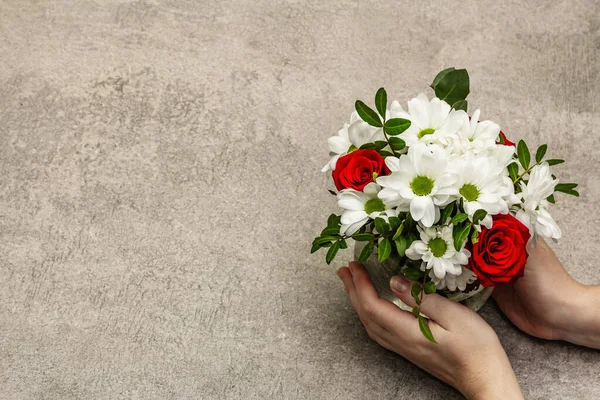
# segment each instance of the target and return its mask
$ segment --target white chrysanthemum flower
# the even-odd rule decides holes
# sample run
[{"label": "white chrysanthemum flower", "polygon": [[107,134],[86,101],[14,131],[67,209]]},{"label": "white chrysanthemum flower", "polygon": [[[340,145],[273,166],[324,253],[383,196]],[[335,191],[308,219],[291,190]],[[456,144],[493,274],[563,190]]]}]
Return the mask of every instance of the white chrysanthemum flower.
[{"label": "white chrysanthemum flower", "polygon": [[[362,120],[355,110],[351,115],[350,120],[350,124],[346,123],[338,132],[337,136],[333,136],[328,139],[328,144],[330,152],[333,156],[327,164],[323,167],[322,172],[331,170],[335,170],[336,165],[339,158],[353,150],[358,148],[367,143],[386,140],[382,128],[373,127]],[[397,100],[391,103],[390,109],[386,111],[386,115],[387,119],[398,118],[405,114]]]},{"label": "white chrysanthemum flower", "polygon": [[545,162],[532,168],[527,184],[520,182],[521,192],[519,195],[522,200],[522,208],[515,214],[516,218],[529,228],[530,232],[533,238],[534,233],[547,238],[558,239],[562,236],[562,232],[552,217],[547,210],[549,203],[546,199],[554,193],[554,189],[558,181],[552,177],[548,163]]},{"label": "white chrysanthemum flower", "polygon": [[451,224],[440,228],[431,228],[416,226],[420,233],[420,240],[415,240],[406,251],[406,256],[413,260],[423,260],[422,269],[432,270],[436,278],[440,280],[445,278],[449,274],[457,276],[462,274],[462,266],[467,264],[471,253],[464,246],[459,253],[454,247],[453,232],[453,225]]},{"label": "white chrysanthemum flower", "polygon": [[473,283],[477,278],[475,274],[470,270],[463,266],[461,274],[457,275],[450,274],[446,274],[444,278],[440,279],[435,275],[434,270],[430,271],[429,275],[431,279],[435,283],[437,290],[447,289],[451,291],[457,291],[455,290],[463,291],[466,289],[467,285]]},{"label": "white chrysanthemum flower", "polygon": [[478,108],[470,119],[467,113],[456,114],[456,117],[461,123],[456,135],[452,136],[450,140],[449,147],[452,153],[463,154],[468,151],[472,151],[476,153],[492,148],[496,146],[496,140],[499,135],[500,131],[499,125],[489,120],[479,121],[480,111]]},{"label": "white chrysanthemum flower", "polygon": [[486,155],[477,155],[470,151],[465,154],[454,159],[453,166],[458,175],[458,179],[456,185],[460,196],[463,200],[463,205],[465,212],[469,215],[469,219],[473,221],[473,216],[476,211],[480,209],[486,210],[487,216],[479,223],[489,229],[492,225],[492,215],[501,213],[505,214],[509,212],[507,201],[504,199],[514,193],[514,186],[510,180],[506,181],[502,173],[506,168],[495,159]]},{"label": "white chrysanthemum flower", "polygon": [[411,125],[401,136],[408,147],[418,143],[432,144],[433,143],[447,145],[451,136],[455,135],[462,123],[461,118],[465,112],[461,110],[452,110],[451,106],[446,102],[435,97],[430,100],[425,94],[421,93],[415,98],[411,99],[408,103],[408,112],[403,111],[399,104],[396,106],[397,118],[404,118],[411,121]]},{"label": "white chrysanthemum flower", "polygon": [[377,195],[381,189],[379,185],[371,182],[360,192],[353,189],[345,189],[338,193],[338,206],[344,209],[341,216],[341,223],[340,234],[349,236],[353,234],[368,222],[369,218],[373,219],[380,217],[387,219],[387,217],[396,215],[395,211],[386,205]]},{"label": "white chrysanthemum flower", "polygon": [[393,171],[390,175],[378,177],[377,181],[383,188],[378,197],[390,204],[406,203],[414,221],[419,221],[429,228],[439,217],[439,207],[445,205],[454,200],[454,196],[458,195],[458,191],[454,184],[457,179],[457,175],[448,169],[448,157],[445,151],[437,146],[427,146],[419,143],[410,147],[407,154],[402,156],[398,159],[391,157],[386,157],[386,164]]}]

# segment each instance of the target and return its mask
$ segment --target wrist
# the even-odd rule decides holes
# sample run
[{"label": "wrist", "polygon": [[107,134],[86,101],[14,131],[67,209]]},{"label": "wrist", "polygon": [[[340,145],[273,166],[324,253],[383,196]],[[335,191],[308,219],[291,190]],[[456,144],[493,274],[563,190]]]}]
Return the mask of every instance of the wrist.
[{"label": "wrist", "polygon": [[557,330],[557,339],[564,340],[572,343],[595,348],[600,348],[600,286],[588,286],[577,283],[575,289],[568,294],[569,298],[568,316],[560,324]]},{"label": "wrist", "polygon": [[518,381],[508,358],[498,342],[501,353],[497,353],[484,357],[485,363],[472,371],[472,373],[466,375],[459,385],[455,386],[467,399],[472,400],[505,399],[524,399]]}]

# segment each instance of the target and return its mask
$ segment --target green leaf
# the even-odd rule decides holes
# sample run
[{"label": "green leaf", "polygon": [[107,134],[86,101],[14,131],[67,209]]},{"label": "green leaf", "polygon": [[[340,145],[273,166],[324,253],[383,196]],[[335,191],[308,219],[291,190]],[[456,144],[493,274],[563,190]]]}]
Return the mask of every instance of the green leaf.
[{"label": "green leaf", "polygon": [[337,240],[338,239],[337,237],[329,236],[320,236],[322,237],[317,237],[313,242],[313,244],[319,244],[319,245]]},{"label": "green leaf", "polygon": [[401,223],[400,219],[397,217],[393,216],[388,218],[390,226],[390,230],[392,231],[396,231],[399,227]]},{"label": "green leaf", "polygon": [[485,210],[481,209],[480,209],[476,211],[473,216],[473,222],[476,226],[477,225],[487,216],[487,212]]},{"label": "green leaf", "polygon": [[543,144],[537,149],[536,154],[536,163],[540,163],[546,153],[547,149],[547,144]]},{"label": "green leaf", "polygon": [[560,190],[556,190],[565,194],[567,194],[572,195],[578,197],[580,196],[579,192],[574,190],[567,189],[564,189]]},{"label": "green leaf", "polygon": [[391,253],[392,246],[388,238],[383,238],[380,242],[378,246],[378,261],[381,263],[388,259]]},{"label": "green leaf", "polygon": [[517,152],[519,161],[524,169],[527,170],[529,169],[530,159],[530,153],[528,148],[527,145],[524,140],[520,140],[518,143],[517,148]]},{"label": "green leaf", "polygon": [[324,229],[321,233],[321,236],[332,236],[339,235],[340,231],[340,227],[338,226],[331,226],[333,227],[328,227]]},{"label": "green leaf", "polygon": [[435,293],[437,288],[436,287],[435,283],[431,281],[430,281],[425,284],[424,289],[425,293],[428,294]]},{"label": "green leaf", "polygon": [[310,253],[312,254],[316,252],[317,251],[323,247],[315,243],[313,243],[311,249]]},{"label": "green leaf", "polygon": [[380,153],[379,154],[384,158],[389,156],[393,156],[395,155],[391,152],[383,150],[382,150],[378,152]]},{"label": "green leaf", "polygon": [[451,222],[455,225],[460,223],[468,219],[468,214],[464,213],[459,213],[452,218]]},{"label": "green leaf", "polygon": [[341,249],[345,249],[349,247],[348,246],[346,240],[342,238],[340,241],[340,247]]},{"label": "green leaf", "polygon": [[448,73],[452,71],[457,70],[453,67],[452,67],[445,69],[438,73],[430,86],[433,89],[435,89],[435,87],[444,76]]},{"label": "green leaf", "polygon": [[376,218],[375,221],[375,227],[378,233],[383,234],[385,234],[389,232],[389,226],[386,221],[382,218]]},{"label": "green leaf", "polygon": [[400,134],[407,130],[411,125],[411,121],[406,119],[400,118],[393,118],[386,121],[384,126],[384,130],[388,135],[395,136]]},{"label": "green leaf", "polygon": [[440,223],[444,225],[454,210],[455,204],[456,203],[452,202],[443,209],[441,213]]},{"label": "green leaf", "polygon": [[471,241],[474,245],[475,244],[478,242],[479,233],[478,231],[474,229],[471,235]]},{"label": "green leaf", "polygon": [[551,166],[560,164],[565,162],[564,160],[560,159],[550,159],[545,161]]},{"label": "green leaf", "polygon": [[555,192],[560,192],[578,197],[580,195],[578,191],[572,189],[577,188],[578,184],[572,183],[565,183],[563,184],[558,184],[554,187]]},{"label": "green leaf", "polygon": [[386,114],[387,102],[387,94],[384,88],[382,86],[377,92],[375,96],[375,102],[376,108],[379,113],[385,121]]},{"label": "green leaf", "polygon": [[377,148],[377,146],[373,143],[369,142],[364,144],[360,147],[360,150],[376,150]]},{"label": "green leaf", "polygon": [[423,272],[421,271],[417,268],[407,267],[402,270],[402,275],[411,280],[418,280],[423,276]]},{"label": "green leaf", "polygon": [[373,255],[373,251],[375,248],[375,244],[374,242],[370,242],[366,244],[366,245],[361,251],[357,261],[362,264],[363,263],[368,260],[371,255],[372,253]]},{"label": "green leaf", "polygon": [[404,229],[404,222],[402,222],[396,231],[393,237],[393,240],[396,240],[402,233]]},{"label": "green leaf", "polygon": [[414,316],[418,318],[420,314],[420,307],[418,306],[416,306],[412,308],[412,311],[411,311]]},{"label": "green leaf", "polygon": [[452,105],[452,107],[453,109],[458,110],[462,110],[466,112],[467,112],[467,110],[468,104],[466,100],[461,100],[456,102]]},{"label": "green leaf", "polygon": [[388,145],[387,141],[377,141],[375,142],[371,142],[363,144],[360,148],[361,150],[365,149],[370,150],[380,150],[384,148]]},{"label": "green leaf", "polygon": [[372,240],[374,239],[374,235],[371,233],[357,233],[353,235],[352,238],[357,241],[367,241]]},{"label": "green leaf", "polygon": [[420,306],[421,302],[419,298],[419,295],[422,289],[422,285],[420,283],[414,282],[412,285],[411,290],[411,294],[416,303]]},{"label": "green leaf", "polygon": [[355,104],[355,108],[360,117],[367,123],[372,126],[378,127],[382,127],[383,125],[379,116],[377,113],[360,100],[357,100]]},{"label": "green leaf", "polygon": [[435,84],[433,88],[437,97],[451,105],[462,100],[465,100],[470,91],[469,86],[470,85],[468,72],[464,69],[455,70],[457,69],[446,72],[440,79],[434,81]]},{"label": "green leaf", "polygon": [[547,197],[547,201],[553,204],[555,204],[555,200],[554,195],[549,195],[551,196]]},{"label": "green leaf", "polygon": [[557,184],[555,187],[555,191],[561,191],[565,189],[573,189],[577,187],[579,185],[575,183],[564,183],[562,184]]},{"label": "green leaf", "polygon": [[471,224],[470,226],[469,224],[462,227],[455,227],[453,234],[454,240],[454,244],[456,251],[460,251],[461,250],[464,243],[467,239],[471,229]]},{"label": "green leaf", "polygon": [[505,140],[503,135],[498,135],[496,142],[500,144],[505,145]]},{"label": "green leaf", "polygon": [[435,344],[437,344],[436,340],[434,338],[427,322],[423,316],[419,315],[418,317],[418,321],[420,330],[425,337],[431,342]]},{"label": "green leaf", "polygon": [[326,256],[326,263],[329,265],[336,255],[340,247],[340,242],[338,241],[334,243],[329,249]]},{"label": "green leaf", "polygon": [[406,145],[405,141],[400,138],[396,137],[390,137],[389,141],[390,147],[394,150],[398,151],[403,149],[407,146]]},{"label": "green leaf", "polygon": [[330,227],[334,227],[340,225],[341,220],[341,216],[335,215],[337,214],[332,214],[328,217],[327,226]]},{"label": "green leaf", "polygon": [[368,259],[373,252],[374,248],[374,242],[370,242],[365,245],[365,246],[361,252],[357,261],[360,263],[363,263],[368,260]]},{"label": "green leaf", "polygon": [[403,236],[399,236],[398,238],[394,239],[394,242],[396,246],[397,252],[400,257],[404,257],[407,247],[407,241],[405,237]]},{"label": "green leaf", "polygon": [[514,162],[510,164],[507,166],[510,178],[514,181],[517,179],[518,175],[518,167],[517,163]]},{"label": "green leaf", "polygon": [[337,196],[337,193],[335,191],[328,189],[328,192],[332,195]]}]

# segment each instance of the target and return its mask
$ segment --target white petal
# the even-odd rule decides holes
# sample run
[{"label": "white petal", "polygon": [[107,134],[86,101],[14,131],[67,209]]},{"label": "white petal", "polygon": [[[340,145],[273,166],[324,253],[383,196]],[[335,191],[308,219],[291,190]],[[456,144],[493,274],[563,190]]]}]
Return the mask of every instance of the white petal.
[{"label": "white petal", "polygon": [[364,203],[360,201],[359,197],[348,195],[341,195],[337,203],[339,207],[344,209],[349,210],[357,211],[364,210]]},{"label": "white petal", "polygon": [[341,219],[341,223],[345,225],[353,224],[359,221],[366,219],[368,219],[368,215],[363,211],[351,211],[347,210],[342,213]]}]

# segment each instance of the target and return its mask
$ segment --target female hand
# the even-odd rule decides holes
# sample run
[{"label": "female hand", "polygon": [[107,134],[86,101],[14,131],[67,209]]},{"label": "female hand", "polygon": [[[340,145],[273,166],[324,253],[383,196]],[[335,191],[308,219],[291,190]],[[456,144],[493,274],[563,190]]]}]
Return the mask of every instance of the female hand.
[{"label": "female hand", "polygon": [[506,316],[520,329],[534,336],[545,339],[562,340],[600,349],[600,287],[582,285],[570,277],[552,250],[543,239],[539,238],[536,247],[528,247],[529,256],[524,276],[515,283],[495,287],[492,296]]},{"label": "female hand", "polygon": [[[338,269],[338,275],[343,282],[351,301],[368,333],[369,337],[387,349],[397,353],[433,375],[454,387],[470,399],[523,399],[520,388],[509,361],[494,331],[478,314],[467,308],[436,294],[425,295],[421,305],[421,312],[430,317],[429,326],[438,345],[428,341],[419,330],[417,319],[410,313],[402,310],[389,301],[379,298],[364,267],[356,262],[351,262],[349,266]],[[394,277],[391,282],[392,291],[406,304],[414,306],[414,301],[410,293],[411,282],[401,277]]]}]

